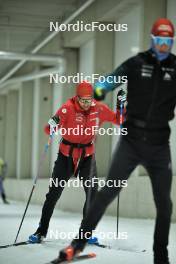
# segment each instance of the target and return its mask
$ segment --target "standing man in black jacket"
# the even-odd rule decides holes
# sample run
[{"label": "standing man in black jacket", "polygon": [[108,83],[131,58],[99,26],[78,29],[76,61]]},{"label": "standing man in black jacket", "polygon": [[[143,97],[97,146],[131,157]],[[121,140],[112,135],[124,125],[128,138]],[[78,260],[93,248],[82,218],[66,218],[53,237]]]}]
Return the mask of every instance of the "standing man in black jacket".
[{"label": "standing man in black jacket", "polygon": [[[151,32],[151,48],[127,60],[112,73],[106,77],[106,81],[102,84],[98,82],[95,87],[95,98],[100,100],[104,99],[106,93],[113,90],[118,86],[115,82],[111,83],[108,81],[125,74],[128,78],[127,92],[127,99],[128,103],[127,107],[126,120],[124,124],[128,129],[128,135],[121,138],[116,148],[108,176],[107,180],[127,180],[132,171],[140,164],[144,166],[148,172],[151,182],[156,210],[157,214],[154,235],[153,252],[154,250],[154,264],[169,264],[168,249],[167,250],[172,208],[172,204],[170,196],[171,189],[172,175],[169,141],[170,129],[168,123],[174,116],[174,110],[176,103],[176,56],[170,53],[174,39],[174,27],[170,20],[162,18],[156,21],[153,26]],[[105,185],[97,194],[93,203],[81,225],[80,230],[80,234],[85,237],[80,236],[72,241],[71,245],[59,253],[61,258],[67,259],[67,249],[72,249],[73,256],[82,250],[86,244],[87,238],[95,228],[108,206],[120,192],[120,188],[109,188]]]}]

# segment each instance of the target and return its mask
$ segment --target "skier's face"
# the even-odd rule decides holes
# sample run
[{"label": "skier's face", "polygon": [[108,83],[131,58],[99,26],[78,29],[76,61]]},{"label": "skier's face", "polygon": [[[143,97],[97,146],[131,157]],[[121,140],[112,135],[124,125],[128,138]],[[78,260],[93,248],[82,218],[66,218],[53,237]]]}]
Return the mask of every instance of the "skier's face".
[{"label": "skier's face", "polygon": [[78,102],[81,108],[86,111],[89,110],[90,107],[92,103],[92,99],[94,98],[90,97],[78,97]]},{"label": "skier's face", "polygon": [[153,44],[156,50],[161,53],[166,53],[170,52],[173,45],[173,38],[169,37],[167,37],[153,36],[152,34],[152,38]]}]

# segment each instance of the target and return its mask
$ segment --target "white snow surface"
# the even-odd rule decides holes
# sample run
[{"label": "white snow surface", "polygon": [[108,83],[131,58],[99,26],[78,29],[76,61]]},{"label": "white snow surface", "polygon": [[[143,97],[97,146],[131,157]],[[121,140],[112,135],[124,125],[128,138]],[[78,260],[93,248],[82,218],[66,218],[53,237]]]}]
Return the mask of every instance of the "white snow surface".
[{"label": "white snow surface", "polygon": [[[119,233],[127,232],[127,239],[100,239],[99,242],[111,246],[111,249],[105,248],[100,248],[96,246],[87,246],[83,253],[88,253],[93,252],[97,254],[97,258],[82,261],[79,263],[90,264],[136,264],[153,264],[152,249],[152,244],[154,224],[153,220],[132,219],[120,218],[119,223]],[[58,251],[70,243],[69,238],[59,239],[50,236],[50,231],[63,232],[73,232],[77,233],[82,216],[79,214],[55,210],[50,223],[50,228],[46,239],[46,243],[35,245],[29,245],[0,249],[0,264],[43,264],[54,258],[58,255]],[[10,244],[13,243],[25,208],[25,204],[17,202],[11,201],[10,205],[5,205],[0,202],[0,245]],[[26,240],[30,234],[34,233],[38,225],[41,212],[41,206],[34,205],[30,205],[17,241],[21,241]],[[116,217],[104,216],[97,228],[97,232],[116,232]],[[174,223],[171,227],[170,237],[169,252],[171,264],[176,264],[176,224]]]}]

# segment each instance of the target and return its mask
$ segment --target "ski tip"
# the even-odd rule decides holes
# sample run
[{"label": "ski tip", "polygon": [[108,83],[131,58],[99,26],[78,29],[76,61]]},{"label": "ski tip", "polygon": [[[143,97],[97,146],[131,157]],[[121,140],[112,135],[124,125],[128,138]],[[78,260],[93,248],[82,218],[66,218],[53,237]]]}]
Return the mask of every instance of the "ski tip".
[{"label": "ski tip", "polygon": [[96,257],[96,254],[94,253],[90,253],[88,254],[90,258],[92,258]]}]

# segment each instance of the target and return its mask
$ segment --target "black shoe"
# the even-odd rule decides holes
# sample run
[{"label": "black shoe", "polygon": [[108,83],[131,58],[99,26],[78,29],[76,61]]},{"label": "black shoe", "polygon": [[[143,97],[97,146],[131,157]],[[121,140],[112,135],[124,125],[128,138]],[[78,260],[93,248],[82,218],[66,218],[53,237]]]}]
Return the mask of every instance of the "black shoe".
[{"label": "black shoe", "polygon": [[6,200],[6,196],[5,193],[3,193],[1,194],[2,198],[4,204],[8,204],[10,203]]},{"label": "black shoe", "polygon": [[87,242],[87,241],[84,240],[74,239],[69,246],[63,249],[59,252],[58,260],[61,261],[61,260],[63,261],[67,260],[68,261],[72,260],[74,257],[74,256],[78,255],[81,251],[83,251],[84,248]]},{"label": "black shoe", "polygon": [[168,254],[168,250],[166,246],[156,246],[158,247],[154,247],[154,264],[170,264]]},{"label": "black shoe", "polygon": [[44,241],[45,236],[41,234],[41,233],[36,231],[35,233],[29,236],[28,241],[30,243],[34,243],[32,244],[38,243],[42,243],[43,239]]},{"label": "black shoe", "polygon": [[3,203],[6,204],[10,204],[7,200],[3,200]]},{"label": "black shoe", "polygon": [[87,240],[83,240],[75,238],[76,239],[72,240],[71,245],[75,252],[79,251],[80,252],[84,250],[82,249],[84,249],[87,242]]},{"label": "black shoe", "polygon": [[154,257],[154,264],[170,264],[168,256],[162,256],[162,259],[161,257],[157,258],[159,257]]}]

